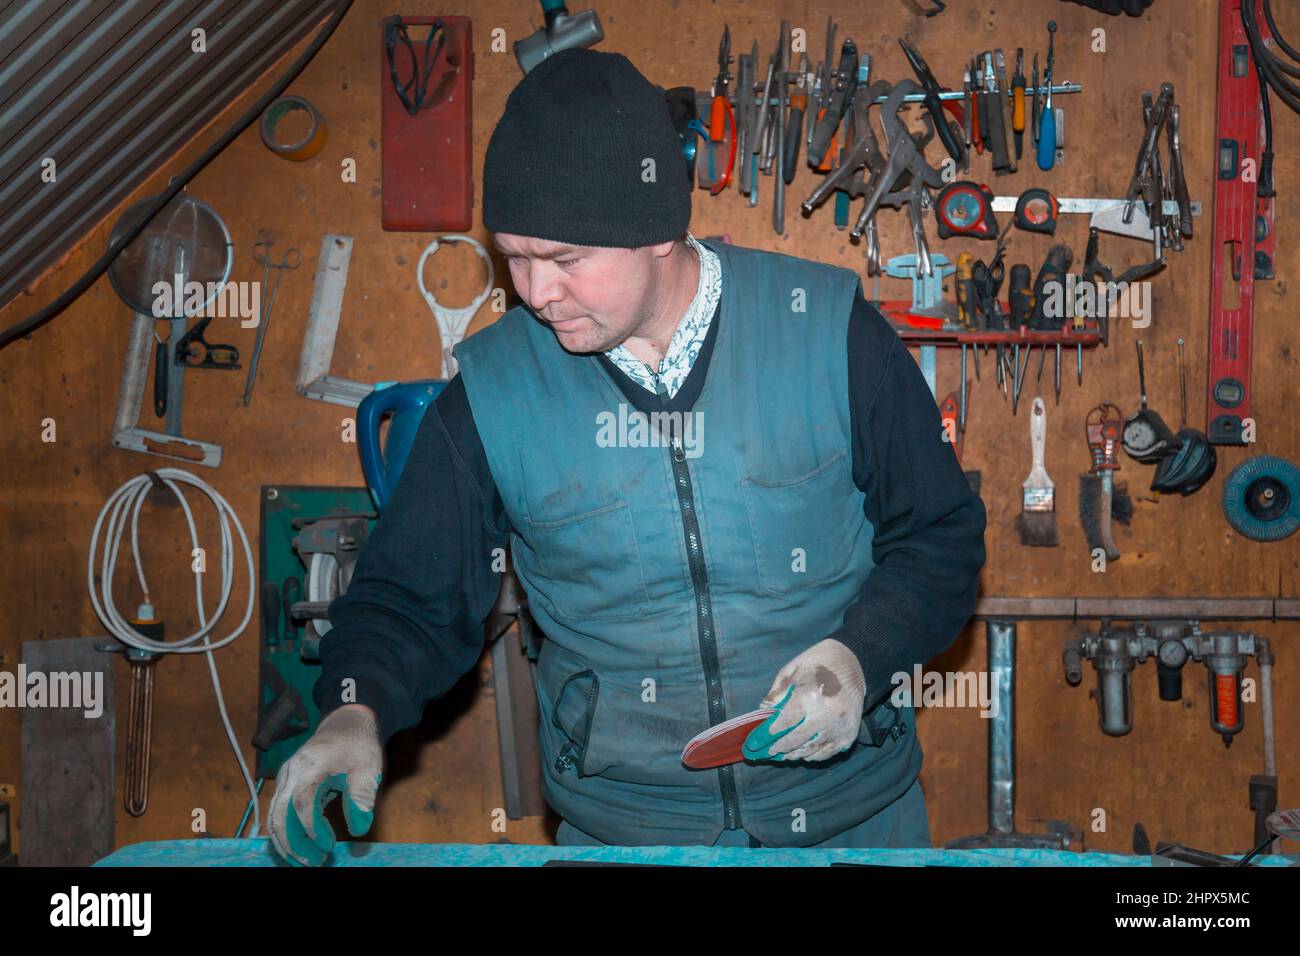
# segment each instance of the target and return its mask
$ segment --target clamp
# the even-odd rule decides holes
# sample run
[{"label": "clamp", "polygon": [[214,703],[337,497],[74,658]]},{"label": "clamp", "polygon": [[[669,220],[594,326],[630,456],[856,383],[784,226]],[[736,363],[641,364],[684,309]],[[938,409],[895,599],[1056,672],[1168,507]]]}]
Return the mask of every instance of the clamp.
[{"label": "clamp", "polygon": [[[921,271],[928,276],[934,273],[924,231],[924,214],[932,205],[929,188],[941,188],[944,184],[942,171],[928,165],[923,154],[924,145],[934,134],[933,122],[928,114],[923,115],[928,132],[919,145],[899,115],[906,96],[921,92],[922,88],[915,81],[903,80],[894,86],[881,107],[881,120],[889,145],[888,161],[850,234],[852,238],[861,238],[870,220],[890,192],[890,199],[907,203]],[[903,189],[897,189],[905,173],[910,173],[909,185]]]}]

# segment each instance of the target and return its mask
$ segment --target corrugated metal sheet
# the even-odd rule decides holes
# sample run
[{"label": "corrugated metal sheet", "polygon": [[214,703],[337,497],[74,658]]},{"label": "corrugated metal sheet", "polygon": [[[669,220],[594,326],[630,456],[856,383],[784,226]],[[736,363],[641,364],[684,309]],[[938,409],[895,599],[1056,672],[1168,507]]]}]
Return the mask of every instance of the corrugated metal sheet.
[{"label": "corrugated metal sheet", "polygon": [[[0,308],[49,267],[190,139],[333,12],[332,0],[10,0],[0,3]],[[192,31],[200,27],[206,32],[206,53],[192,52]],[[42,163],[49,157],[55,161],[56,181],[42,182]]]}]

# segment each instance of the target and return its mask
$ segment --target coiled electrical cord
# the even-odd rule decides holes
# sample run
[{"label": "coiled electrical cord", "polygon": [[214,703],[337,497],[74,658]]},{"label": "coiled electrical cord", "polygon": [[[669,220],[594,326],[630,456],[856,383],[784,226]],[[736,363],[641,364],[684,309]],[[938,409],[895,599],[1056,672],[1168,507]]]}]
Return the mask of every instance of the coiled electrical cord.
[{"label": "coiled electrical cord", "polygon": [[[260,814],[256,789],[229,719],[212,651],[230,644],[245,630],[252,616],[257,587],[250,544],[237,514],[219,492],[192,473],[176,468],[164,468],[142,474],[121,485],[108,499],[99,514],[93,530],[87,568],[88,589],[95,612],[111,636],[132,648],[155,653],[206,654],[221,721],[247,787],[253,809],[253,824],[250,837],[259,836]],[[197,488],[211,500],[218,514],[221,534],[221,600],[210,623],[207,618],[202,593],[202,570],[195,570],[195,597],[200,629],[193,634],[176,641],[156,641],[136,631],[117,609],[111,588],[129,513],[132,548],[139,584],[146,603],[152,603],[141,560],[138,530],[140,510],[156,480],[176,494],[189,528],[193,554],[200,548],[193,513],[177,482]],[[248,601],[242,620],[229,635],[214,643],[208,638],[229,605],[234,572],[232,521],[243,546],[248,577]],[[99,552],[101,530],[105,542],[96,586],[96,556]]]}]

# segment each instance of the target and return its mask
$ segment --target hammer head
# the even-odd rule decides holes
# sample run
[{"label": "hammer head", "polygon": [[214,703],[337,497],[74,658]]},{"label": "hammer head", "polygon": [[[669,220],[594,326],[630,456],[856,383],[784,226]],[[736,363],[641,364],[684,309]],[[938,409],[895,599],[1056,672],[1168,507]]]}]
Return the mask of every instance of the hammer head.
[{"label": "hammer head", "polygon": [[547,26],[513,45],[516,58],[524,75],[552,54],[566,49],[592,47],[605,37],[596,11],[588,10],[571,15],[561,9],[552,16],[548,10]]}]

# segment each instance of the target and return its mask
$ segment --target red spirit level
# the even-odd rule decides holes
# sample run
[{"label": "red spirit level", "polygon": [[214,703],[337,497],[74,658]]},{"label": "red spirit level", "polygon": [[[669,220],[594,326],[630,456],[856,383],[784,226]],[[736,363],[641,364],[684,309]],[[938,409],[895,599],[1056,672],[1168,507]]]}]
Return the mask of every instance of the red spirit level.
[{"label": "red spirit level", "polygon": [[[1275,247],[1273,197],[1259,197],[1257,183],[1264,141],[1259,80],[1241,17],[1241,3],[1256,0],[1221,0],[1216,132],[1217,152],[1212,246],[1207,429],[1210,441],[1216,444],[1243,444],[1243,422],[1251,413],[1251,357],[1254,280],[1272,278]],[[1261,37],[1267,42],[1272,37],[1265,21],[1260,22]]]}]

